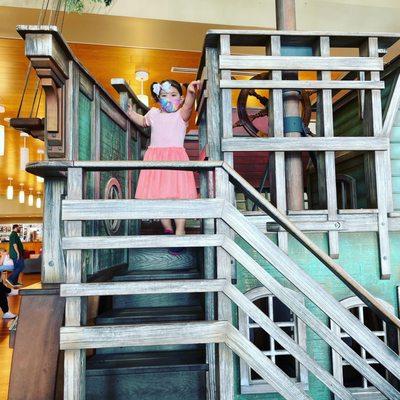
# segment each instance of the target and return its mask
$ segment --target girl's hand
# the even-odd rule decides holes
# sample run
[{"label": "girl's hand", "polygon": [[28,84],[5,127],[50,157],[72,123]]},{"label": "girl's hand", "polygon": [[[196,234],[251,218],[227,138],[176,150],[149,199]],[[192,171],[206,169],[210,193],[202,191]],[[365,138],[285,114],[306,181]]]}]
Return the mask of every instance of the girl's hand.
[{"label": "girl's hand", "polygon": [[198,81],[193,81],[188,85],[187,89],[188,93],[190,93],[195,94],[198,89],[199,91],[200,85],[200,80],[196,80]]}]

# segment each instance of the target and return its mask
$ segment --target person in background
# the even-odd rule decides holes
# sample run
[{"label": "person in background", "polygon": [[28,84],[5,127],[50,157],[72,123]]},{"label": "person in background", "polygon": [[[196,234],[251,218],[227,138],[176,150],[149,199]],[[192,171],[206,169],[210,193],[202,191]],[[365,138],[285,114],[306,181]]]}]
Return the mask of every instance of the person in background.
[{"label": "person in background", "polygon": [[21,229],[18,224],[14,224],[10,235],[9,242],[9,253],[10,257],[14,264],[14,269],[10,276],[6,280],[6,284],[13,288],[23,286],[19,281],[18,283],[19,274],[23,271],[25,266],[24,263],[24,249],[21,241],[19,235]]},{"label": "person in background", "polygon": [[14,289],[10,289],[5,286],[1,281],[0,284],[0,307],[3,312],[3,319],[12,319],[16,318],[17,315],[9,311],[8,301],[7,297],[9,296],[18,295],[18,290]]}]

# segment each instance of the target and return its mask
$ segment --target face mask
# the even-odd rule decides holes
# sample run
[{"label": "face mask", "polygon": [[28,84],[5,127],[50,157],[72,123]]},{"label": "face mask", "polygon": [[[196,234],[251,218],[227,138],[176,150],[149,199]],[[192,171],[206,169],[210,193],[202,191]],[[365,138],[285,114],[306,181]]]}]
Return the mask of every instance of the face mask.
[{"label": "face mask", "polygon": [[161,107],[165,112],[171,113],[177,111],[179,107],[181,102],[179,98],[175,99],[169,100],[166,98],[161,98],[159,99]]}]

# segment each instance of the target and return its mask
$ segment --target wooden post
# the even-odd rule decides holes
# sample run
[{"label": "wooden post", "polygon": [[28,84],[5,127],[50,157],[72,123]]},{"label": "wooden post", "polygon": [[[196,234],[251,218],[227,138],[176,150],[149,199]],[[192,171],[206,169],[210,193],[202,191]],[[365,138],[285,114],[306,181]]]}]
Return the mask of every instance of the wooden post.
[{"label": "wooden post", "polygon": [[[319,192],[323,194],[328,212],[328,221],[337,221],[337,203],[335,155],[335,151],[325,151],[325,157],[318,158],[318,164],[323,164],[318,170],[318,175],[322,174],[324,183],[322,187],[319,187]],[[317,132],[318,136],[330,137],[334,137],[332,101],[332,90],[324,90],[318,95],[317,110]],[[338,231],[328,230],[329,248],[329,253],[332,258],[339,258],[339,235]],[[330,37],[321,37],[317,51],[319,56],[330,57]],[[331,80],[331,71],[322,71],[317,74],[321,80]]]},{"label": "wooden post", "polygon": [[[287,211],[286,189],[285,156],[284,152],[275,152],[271,157],[270,166],[270,188],[272,197],[276,204],[276,207],[285,215]],[[269,129],[274,137],[283,137],[283,93],[282,89],[273,89],[271,92],[269,104]],[[281,52],[281,45],[280,36],[271,36],[270,41],[270,47],[269,51],[272,56],[279,56]],[[281,249],[286,252],[288,251],[288,236],[287,232],[278,232],[278,244]],[[282,71],[272,71],[272,80],[277,81],[282,81]]]},{"label": "wooden post", "polygon": [[[391,274],[390,253],[390,248],[388,228],[388,214],[387,185],[388,175],[391,171],[387,167],[390,163],[388,151],[375,151],[374,158],[368,154],[366,155],[367,183],[371,188],[370,194],[372,202],[376,193],[376,202],[378,210],[378,228],[380,257],[381,279],[390,279]],[[384,136],[382,118],[381,94],[380,90],[366,90],[365,96],[364,113],[364,132],[366,136],[371,136],[380,137]],[[376,37],[369,37],[367,41],[360,47],[360,56],[379,57],[378,40]],[[373,81],[380,81],[380,74],[378,71],[366,72],[366,79]]]},{"label": "wooden post", "polygon": [[[86,356],[84,350],[66,350],[64,360],[64,400],[85,400],[85,384]],[[82,283],[82,257],[81,250],[68,250],[66,258],[67,271],[66,278],[67,283]],[[65,326],[80,326],[82,321],[82,299],[79,297],[71,297],[66,299]],[[83,185],[83,169],[73,168],[68,169],[68,199],[73,200],[82,199]],[[82,236],[82,221],[67,221],[65,224],[65,233],[66,237]]]},{"label": "wooden post", "polygon": [[[228,348],[226,344],[219,344],[219,374],[220,378],[219,387],[220,399],[229,400],[233,400],[234,396],[233,354],[231,349]],[[232,277],[231,256],[225,251],[220,246],[217,250],[217,279],[226,279],[227,283],[231,281]],[[226,171],[218,167],[215,171],[215,187],[216,197],[224,199],[229,202],[230,196],[230,186],[229,177]],[[225,294],[220,292],[218,295],[218,319],[232,323],[232,305],[230,300]],[[221,234],[229,236],[230,232],[230,228],[221,220],[216,220],[217,234]]]},{"label": "wooden post", "polygon": [[57,178],[45,178],[45,190],[43,206],[43,242],[41,280],[43,284],[56,283],[60,283],[65,282],[65,266],[61,243],[62,222],[61,221],[61,200],[65,190],[65,180]]},{"label": "wooden post", "polygon": [[[286,155],[285,165],[286,173],[287,206],[289,210],[303,210],[304,197],[303,168],[301,154],[300,152],[288,152]],[[276,17],[278,30],[296,30],[295,0],[276,0]],[[300,118],[300,96],[298,91],[285,91],[283,97],[283,106],[284,118],[291,117]],[[284,136],[291,137],[301,137],[300,131],[287,131]],[[292,79],[297,79],[297,72],[287,72],[284,77]]]}]

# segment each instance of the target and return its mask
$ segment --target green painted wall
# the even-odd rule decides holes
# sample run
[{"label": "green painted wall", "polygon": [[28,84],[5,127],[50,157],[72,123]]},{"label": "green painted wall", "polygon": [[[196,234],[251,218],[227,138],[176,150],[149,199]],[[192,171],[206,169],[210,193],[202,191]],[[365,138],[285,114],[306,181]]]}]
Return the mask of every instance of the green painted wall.
[{"label": "green painted wall", "polygon": [[[337,262],[342,266],[356,279],[377,297],[393,305],[398,311],[397,294],[397,288],[400,284],[400,251],[400,233],[391,233],[391,254],[393,275],[390,280],[380,280],[380,274],[378,252],[378,243],[376,233],[340,233],[340,257]],[[338,301],[353,296],[352,292],[335,277],[325,266],[314,257],[300,244],[296,240],[289,238],[289,255],[310,275],[332,294]],[[331,354],[328,346],[311,330],[307,328],[307,352],[324,368],[331,370]],[[285,279],[250,246],[241,239],[236,239],[237,243],[243,248],[276,279],[287,287],[294,288]],[[324,400],[331,400],[330,393],[311,373],[309,379],[309,393],[313,399]],[[242,266],[238,264],[238,287],[243,293],[260,285],[257,280],[248,273]],[[268,400],[283,399],[280,395],[274,394],[240,395],[239,364],[237,360],[236,365],[236,398],[242,400]],[[309,234],[312,240],[325,251],[328,252],[328,246],[327,235],[322,233]],[[306,306],[325,323],[329,323],[329,318],[312,303],[306,299]],[[275,235],[268,236],[276,243]]]},{"label": "green painted wall", "polygon": [[400,212],[400,109],[399,109],[391,132],[390,145],[391,156],[392,176],[393,200],[394,209]]}]

